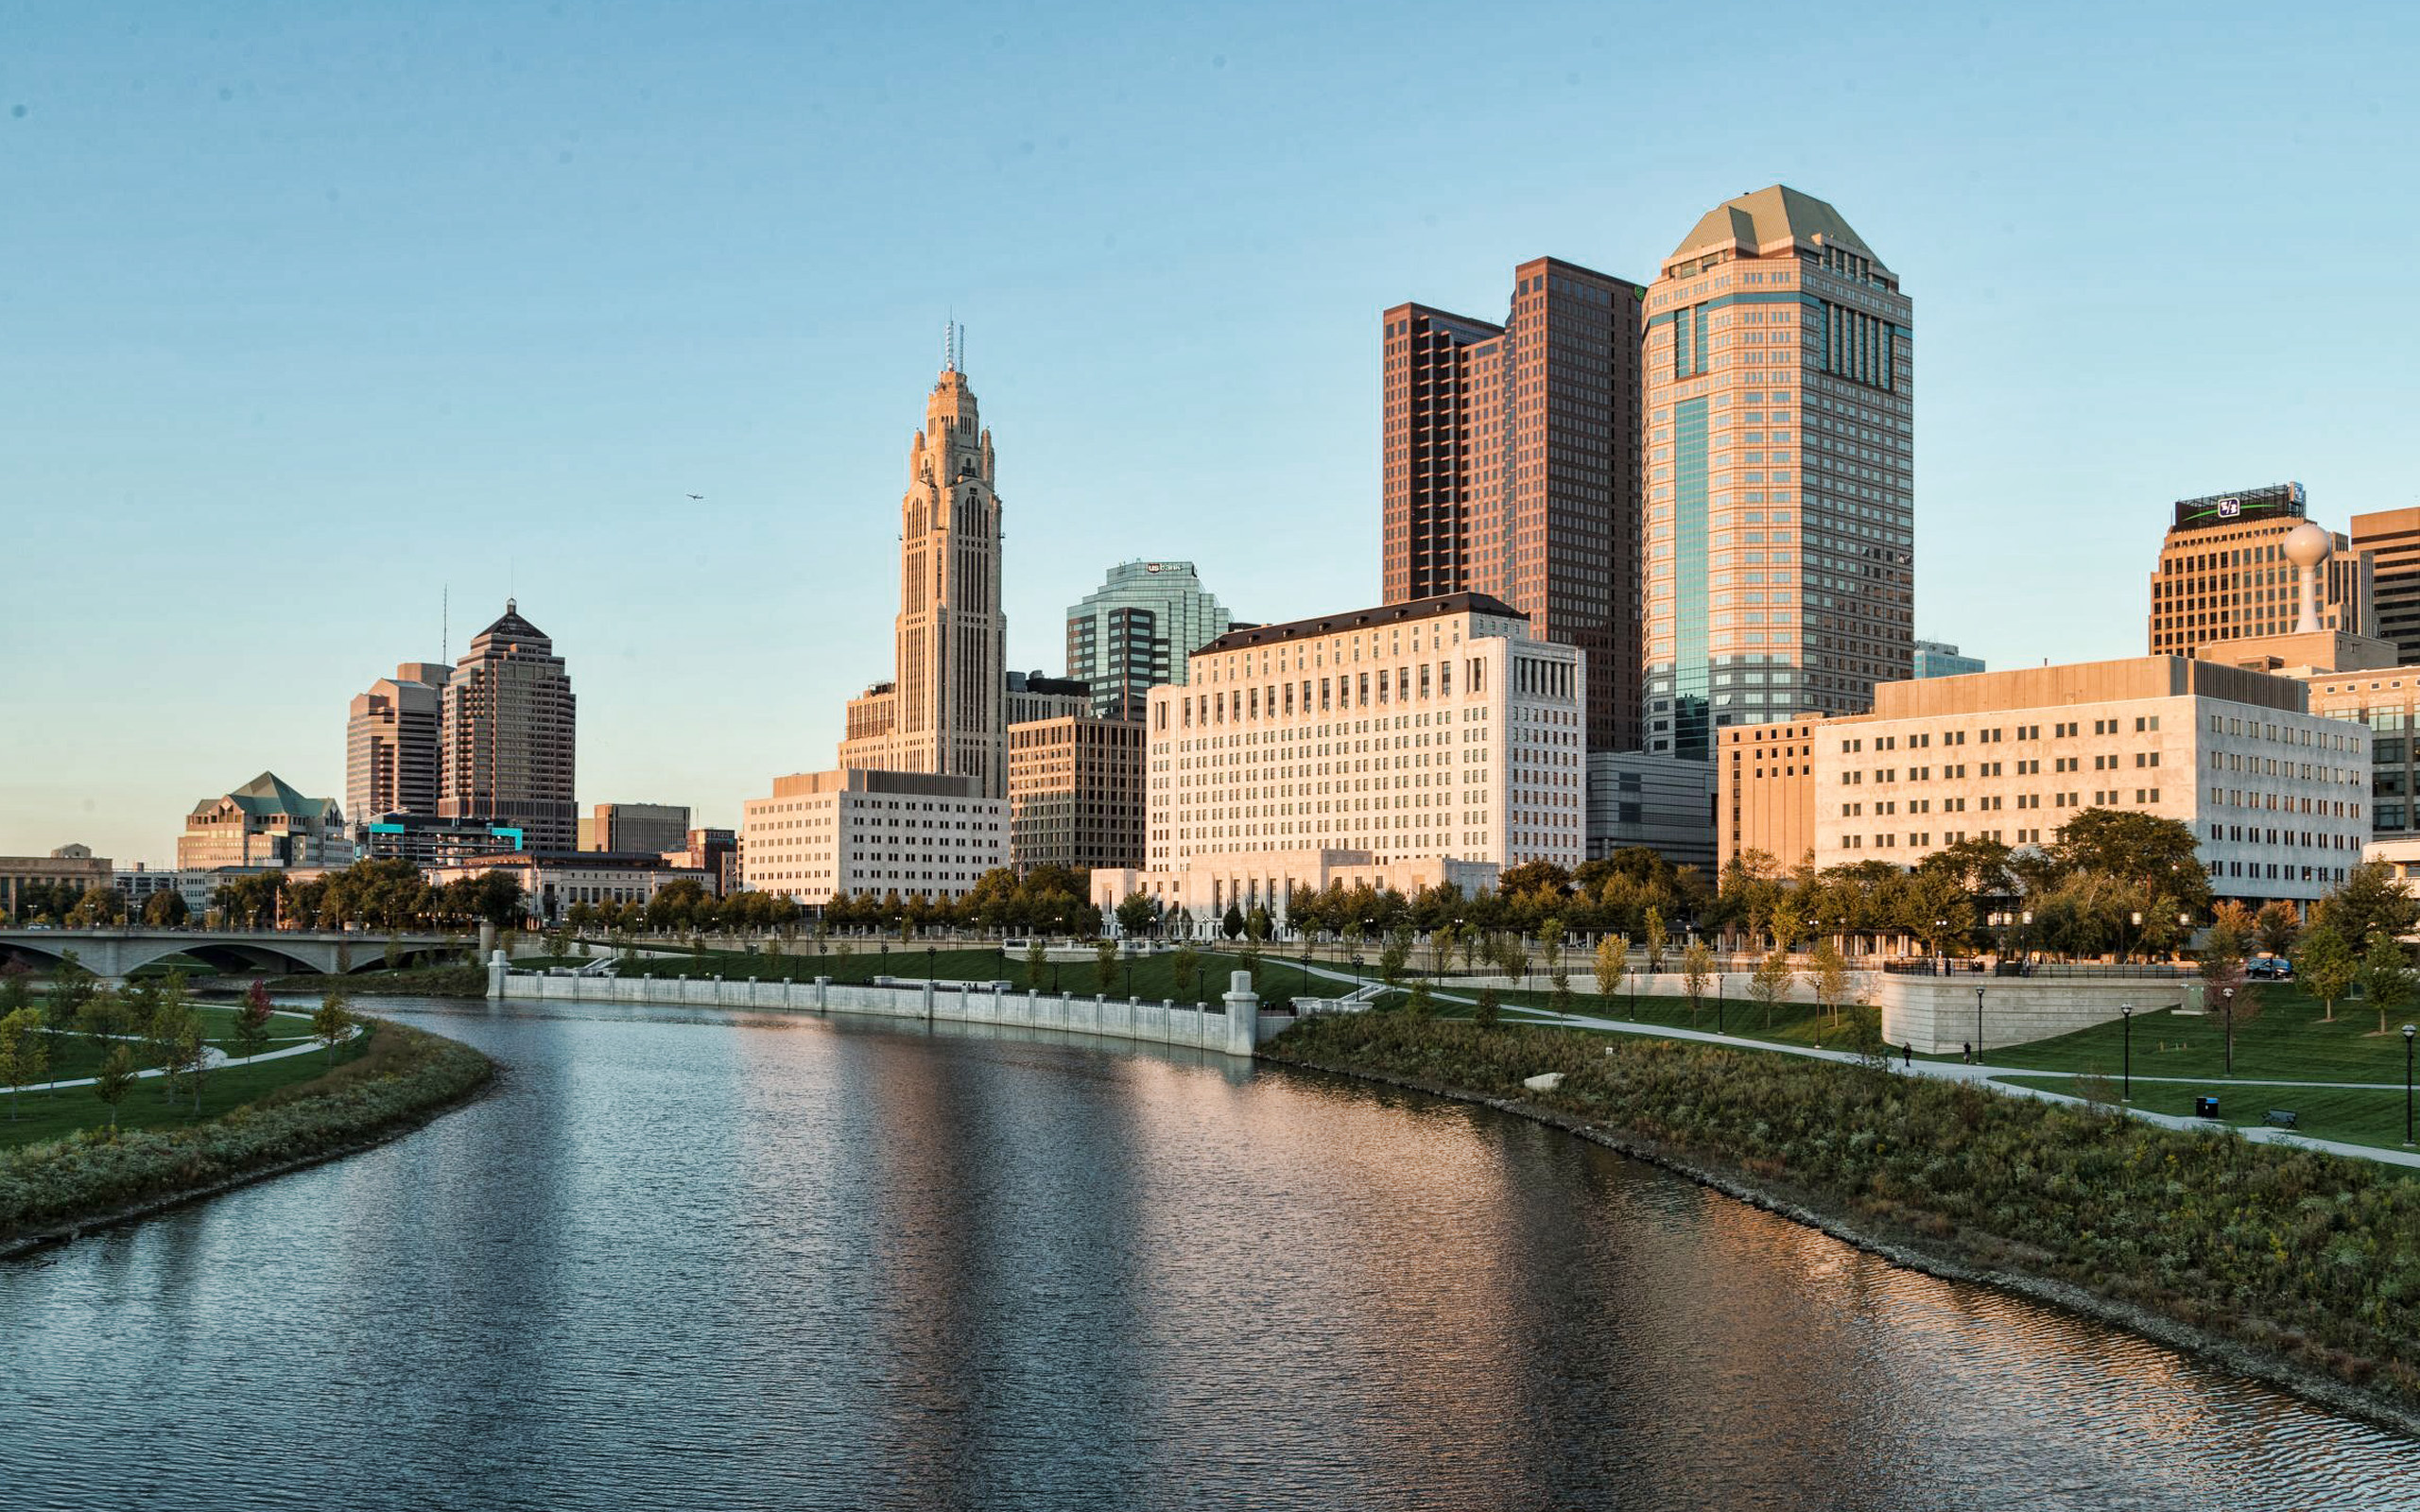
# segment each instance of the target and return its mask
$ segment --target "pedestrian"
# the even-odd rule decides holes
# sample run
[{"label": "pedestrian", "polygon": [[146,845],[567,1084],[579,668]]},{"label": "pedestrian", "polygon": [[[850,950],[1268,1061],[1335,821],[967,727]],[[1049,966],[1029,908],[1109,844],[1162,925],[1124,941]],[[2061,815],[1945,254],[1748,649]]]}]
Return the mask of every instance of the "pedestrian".
[{"label": "pedestrian", "polygon": [[1971,1064],[1973,1060],[1973,1049],[1971,1041],[1962,1043],[1962,1062]]},{"label": "pedestrian", "polygon": [[1905,1065],[1908,1070],[1912,1070],[1912,1044],[1910,1040],[1903,1046],[1905,1054]]}]

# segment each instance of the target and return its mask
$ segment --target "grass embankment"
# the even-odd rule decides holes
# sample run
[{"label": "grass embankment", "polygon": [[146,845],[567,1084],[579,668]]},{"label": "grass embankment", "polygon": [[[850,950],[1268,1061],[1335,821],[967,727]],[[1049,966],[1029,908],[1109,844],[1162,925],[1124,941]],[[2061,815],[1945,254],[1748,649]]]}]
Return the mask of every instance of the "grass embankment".
[{"label": "grass embankment", "polygon": [[[924,948],[895,948],[886,956],[876,949],[854,950],[848,954],[708,953],[618,961],[614,971],[622,977],[673,977],[808,981],[826,975],[836,983],[867,984],[879,974],[906,980],[977,981],[1007,980],[1023,990],[1029,970],[1021,954],[986,950],[937,950],[928,957]],[[1241,968],[1234,958],[1202,953],[1195,972],[1179,982],[1168,953],[1119,961],[1109,992],[1119,998],[1131,995],[1150,1001],[1217,1002],[1224,995],[1228,972]],[[1095,961],[1088,959],[1049,961],[1043,966],[1043,990],[1088,996],[1102,990]],[[1258,978],[1264,991],[1292,991],[1300,979],[1292,968],[1272,958],[1263,958]],[[514,964],[526,968],[543,963],[526,959]],[[548,960],[543,964],[581,964]]]},{"label": "grass embankment", "polygon": [[[108,1053],[104,1043],[84,1033],[71,1031],[44,1031],[42,1041],[46,1053],[46,1080],[70,1080],[95,1075]],[[205,1044],[217,1049],[233,1059],[244,1053],[234,1035],[235,1007],[192,1004]],[[311,1025],[307,1017],[280,1012],[268,1021],[269,1039],[261,1046],[263,1052],[284,1049],[311,1040]],[[156,1064],[146,1042],[138,1037],[125,1040],[133,1051],[138,1067],[145,1069]],[[73,1089],[79,1096],[90,1097],[89,1089]]]},{"label": "grass embankment", "polygon": [[[2234,1071],[2236,1078],[2383,1083],[2403,1081],[2405,1050],[2399,1025],[2413,1016],[2410,1008],[2390,1016],[2390,1033],[2380,1036],[2377,1012],[2359,1001],[2338,1003],[2335,1022],[2323,1022],[2324,1007],[2296,988],[2262,985],[2260,1013],[2236,1020]],[[2164,1007],[2156,1011],[2137,1011],[2132,1023],[2133,1063],[2135,1075],[2222,1077],[2224,1066],[2225,1019],[2220,1011],[2187,1017]],[[2051,1040],[2004,1047],[1986,1046],[1988,1063],[2048,1072],[2095,1072],[2116,1077],[2123,1060],[2124,1025],[2112,1022]]]},{"label": "grass embankment", "polygon": [[487,984],[486,969],[471,963],[447,966],[420,967],[357,971],[339,978],[323,975],[298,975],[272,979],[268,985],[273,992],[321,993],[339,984],[348,994],[432,997],[484,997]]},{"label": "grass embankment", "polygon": [[[1852,1067],[1645,1039],[1628,1040],[1377,1013],[1308,1019],[1263,1049],[1274,1060],[1384,1077],[1451,1093],[1524,1102],[1562,1120],[1607,1131],[1612,1141],[1841,1218],[1844,1226],[1952,1271],[2003,1271],[2066,1284],[2110,1303],[2140,1309],[2360,1390],[2409,1417],[2420,1404],[2420,1181],[2367,1161],[2165,1128],[1962,1085]],[[1550,1070],[1565,1074],[1554,1092],[1526,1091],[1521,1080]]]},{"label": "grass embankment", "polygon": [[[0,1151],[0,1246],[193,1194],[292,1164],[337,1154],[404,1126],[478,1088],[494,1071],[488,1057],[465,1045],[400,1024],[372,1020],[366,1035],[330,1070],[316,1057],[300,1057],[246,1069],[266,1073],[280,1067],[306,1067],[312,1074],[231,1103],[246,1085],[243,1069],[212,1073],[204,1095],[205,1121],[163,1120],[164,1126],[94,1130]],[[120,1117],[159,1095],[155,1083],[145,1082],[130,1094]],[[100,1108],[88,1087],[56,1093]]]}]

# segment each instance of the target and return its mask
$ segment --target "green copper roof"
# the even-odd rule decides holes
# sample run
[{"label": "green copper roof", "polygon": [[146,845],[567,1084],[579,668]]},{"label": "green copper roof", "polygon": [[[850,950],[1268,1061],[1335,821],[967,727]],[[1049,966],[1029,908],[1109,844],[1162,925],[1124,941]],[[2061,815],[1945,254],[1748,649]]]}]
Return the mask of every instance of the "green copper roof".
[{"label": "green copper roof", "polygon": [[[254,817],[283,815],[300,817],[320,816],[334,808],[333,799],[305,797],[270,772],[265,772],[225,796]],[[215,807],[218,800],[211,799],[199,806],[204,809]]]},{"label": "green copper roof", "polygon": [[1879,259],[1830,204],[1786,186],[1774,185],[1727,201],[1704,215],[1670,256],[1680,258],[1737,246],[1753,249],[1788,238],[1811,246],[1819,236],[1825,245],[1841,247],[1878,263]]}]

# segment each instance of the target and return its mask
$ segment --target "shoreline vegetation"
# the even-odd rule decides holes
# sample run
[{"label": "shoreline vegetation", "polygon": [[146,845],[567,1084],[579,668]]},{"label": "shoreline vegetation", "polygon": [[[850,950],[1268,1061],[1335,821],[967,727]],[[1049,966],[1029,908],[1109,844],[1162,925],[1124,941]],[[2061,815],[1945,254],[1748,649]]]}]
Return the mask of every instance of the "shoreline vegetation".
[{"label": "shoreline vegetation", "polygon": [[88,1129],[43,1143],[0,1149],[0,1259],[360,1149],[405,1132],[481,1090],[495,1073],[493,1060],[467,1045],[389,1021],[368,1020],[366,1047],[313,1079],[295,1083],[199,1125],[155,1129]]},{"label": "shoreline vegetation", "polygon": [[[1559,1127],[1824,1231],[1898,1263],[1947,1279],[1984,1282],[2110,1322],[2345,1413],[2420,1435],[2420,1180],[2363,1160],[2152,1125],[2092,1108],[2050,1104],[1962,1084],[1896,1075],[1876,1063],[1851,1067],[1650,1039],[1614,1041],[1555,1030],[1380,1012],[1310,1018],[1260,1049],[1262,1059],[1491,1107]],[[1522,1085],[1547,1072],[1563,1075],[1549,1091]]]}]

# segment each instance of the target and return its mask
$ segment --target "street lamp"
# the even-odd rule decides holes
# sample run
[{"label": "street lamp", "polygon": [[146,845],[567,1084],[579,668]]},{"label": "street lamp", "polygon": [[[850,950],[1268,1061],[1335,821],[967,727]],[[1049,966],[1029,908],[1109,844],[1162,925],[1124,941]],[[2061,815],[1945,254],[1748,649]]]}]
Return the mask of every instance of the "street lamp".
[{"label": "street lamp", "polygon": [[1983,1016],[1985,989],[1979,986],[1976,988],[1977,1011],[1975,1055],[1975,1063],[1981,1064],[1984,1044],[1983,1026]]},{"label": "street lamp", "polygon": [[[2135,938],[2139,940],[2143,920],[2143,914],[2139,910],[2131,912],[2131,921],[2135,933]],[[2121,952],[2121,961],[2131,962],[2131,950]]]},{"label": "street lamp", "polygon": [[2131,1021],[2134,1010],[2131,1003],[2123,1003],[2121,1006],[2121,1021],[2123,1027],[2121,1102],[2131,1103]]},{"label": "street lamp", "polygon": [[2232,1005],[2237,989],[2230,986],[2221,988],[2225,1026],[2225,1075],[2232,1077],[2232,1052],[2233,1031]]},{"label": "street lamp", "polygon": [[1939,960],[1940,974],[1947,975],[1945,943],[1945,933],[1947,925],[1945,919],[1937,919],[1935,922],[1936,936],[1936,950]]},{"label": "street lamp", "polygon": [[879,946],[881,956],[881,973],[888,976],[888,955],[890,952],[890,944],[886,941]]},{"label": "street lamp", "polygon": [[1351,957],[1356,973],[1357,995],[1362,986],[1362,970],[1364,962],[1364,956],[1357,952]]},{"label": "street lamp", "polygon": [[2412,1147],[2414,1143],[2413,1126],[2413,1045],[2415,1034],[2415,1024],[2408,1023],[2401,1027],[2407,1049],[2406,1105],[2406,1138],[2403,1143],[2406,1148]]},{"label": "street lamp", "polygon": [[928,945],[926,954],[928,958],[928,981],[937,979],[937,947]]}]

